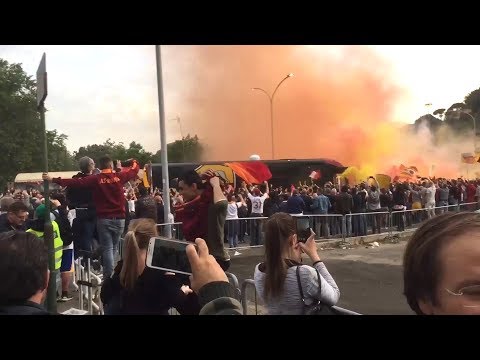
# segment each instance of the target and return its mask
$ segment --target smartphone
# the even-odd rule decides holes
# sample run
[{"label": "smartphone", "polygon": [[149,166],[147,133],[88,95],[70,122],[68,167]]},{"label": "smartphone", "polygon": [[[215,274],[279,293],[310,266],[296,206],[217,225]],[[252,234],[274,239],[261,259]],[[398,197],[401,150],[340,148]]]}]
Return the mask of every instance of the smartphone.
[{"label": "smartphone", "polygon": [[159,237],[154,237],[150,239],[148,249],[146,263],[147,267],[163,270],[169,272],[191,275],[192,273],[190,264],[186,252],[187,245],[192,244],[197,248],[196,244],[189,242],[163,238]]},{"label": "smartphone", "polygon": [[296,221],[296,232],[298,241],[303,242],[305,243],[310,236],[311,236],[310,221],[308,217],[295,217]]}]

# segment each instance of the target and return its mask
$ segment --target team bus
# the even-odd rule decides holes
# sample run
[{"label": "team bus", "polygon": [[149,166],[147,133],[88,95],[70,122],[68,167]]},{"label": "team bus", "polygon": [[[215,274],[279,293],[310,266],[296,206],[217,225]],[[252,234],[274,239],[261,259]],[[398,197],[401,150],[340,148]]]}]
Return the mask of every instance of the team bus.
[{"label": "team bus", "polygon": [[[258,160],[267,165],[272,174],[272,178],[269,182],[273,187],[281,186],[286,187],[292,185],[298,186],[299,182],[310,185],[312,182],[318,185],[322,185],[326,182],[330,181],[334,182],[337,175],[343,173],[347,168],[335,160],[327,159],[286,159],[282,160]],[[176,179],[182,175],[186,170],[195,170],[200,173],[209,169],[217,171],[235,187],[239,186],[242,179],[238,176],[228,167],[224,165],[227,161],[200,162],[198,163],[173,163],[169,164],[169,178],[171,187],[175,187]],[[155,162],[152,166],[152,178],[154,187],[162,188],[162,165]]]}]

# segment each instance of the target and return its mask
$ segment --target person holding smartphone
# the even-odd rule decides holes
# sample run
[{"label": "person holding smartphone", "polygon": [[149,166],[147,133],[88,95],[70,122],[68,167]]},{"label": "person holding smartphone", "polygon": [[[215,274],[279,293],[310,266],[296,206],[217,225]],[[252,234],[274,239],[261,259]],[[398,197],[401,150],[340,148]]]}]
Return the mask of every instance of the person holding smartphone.
[{"label": "person holding smartphone", "polygon": [[132,221],[125,237],[123,248],[123,259],[118,262],[112,277],[105,280],[102,286],[100,297],[104,306],[106,315],[168,315],[168,310],[172,307],[176,308],[179,313],[193,315],[199,313],[200,309],[197,297],[189,287],[181,283],[181,278],[172,273],[146,267],[147,251],[150,239],[158,235],[156,224],[152,219],[143,218]]},{"label": "person holding smartphone", "polygon": [[[340,292],[336,283],[318,254],[313,231],[304,244],[298,240],[295,221],[291,215],[284,213],[276,213],[269,218],[265,225],[266,230],[265,239],[265,262],[258,264],[255,269],[254,279],[256,290],[266,306],[269,315],[300,315],[304,313],[305,307],[319,301],[327,305],[335,305],[339,300]],[[302,253],[307,254],[313,262],[312,266],[302,264]],[[299,290],[299,286],[302,287],[305,300],[305,305]]]}]

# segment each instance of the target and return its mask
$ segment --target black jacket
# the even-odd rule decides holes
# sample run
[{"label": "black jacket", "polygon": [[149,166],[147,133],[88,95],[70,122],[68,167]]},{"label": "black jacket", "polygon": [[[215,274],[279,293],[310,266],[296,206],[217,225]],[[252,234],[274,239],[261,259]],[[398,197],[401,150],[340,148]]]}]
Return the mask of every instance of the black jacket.
[{"label": "black jacket", "polygon": [[[89,217],[95,218],[95,206],[93,200],[92,190],[89,188],[73,188],[67,187],[66,196],[68,203],[70,209],[74,209],[78,207],[81,208],[89,208]],[[73,178],[83,178],[92,175],[87,175],[83,173],[79,172],[78,174],[73,176]]]},{"label": "black jacket", "polygon": [[111,315],[168,315],[168,310],[172,307],[176,308],[181,314],[192,315],[198,314],[200,310],[200,306],[198,302],[198,297],[194,294],[185,295],[181,289],[181,277],[177,275],[165,275],[165,271],[153,269],[146,267],[136,282],[133,291],[128,291],[123,288],[120,283],[120,273],[123,265],[123,261],[119,261],[112,277],[104,281],[101,291],[101,300],[104,305],[106,314]]},{"label": "black jacket", "polygon": [[16,304],[17,305],[0,306],[0,315],[51,315],[42,305],[29,301],[25,301],[24,303]]}]

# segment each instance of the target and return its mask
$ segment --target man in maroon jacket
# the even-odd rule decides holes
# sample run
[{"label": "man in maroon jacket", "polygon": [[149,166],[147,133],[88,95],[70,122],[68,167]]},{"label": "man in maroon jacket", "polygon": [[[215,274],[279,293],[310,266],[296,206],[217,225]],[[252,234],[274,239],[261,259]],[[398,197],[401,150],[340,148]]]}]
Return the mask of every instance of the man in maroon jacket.
[{"label": "man in maroon jacket", "polygon": [[115,253],[122,233],[125,225],[125,199],[123,185],[127,182],[136,178],[140,169],[138,164],[134,159],[131,167],[127,171],[121,172],[113,172],[113,160],[109,156],[105,156],[99,159],[99,163],[100,173],[81,178],[67,179],[56,178],[52,179],[45,172],[41,178],[58,184],[63,187],[67,186],[73,188],[91,188],[97,214],[97,230],[99,239],[103,252],[103,274],[105,279],[112,275],[114,267]]}]

